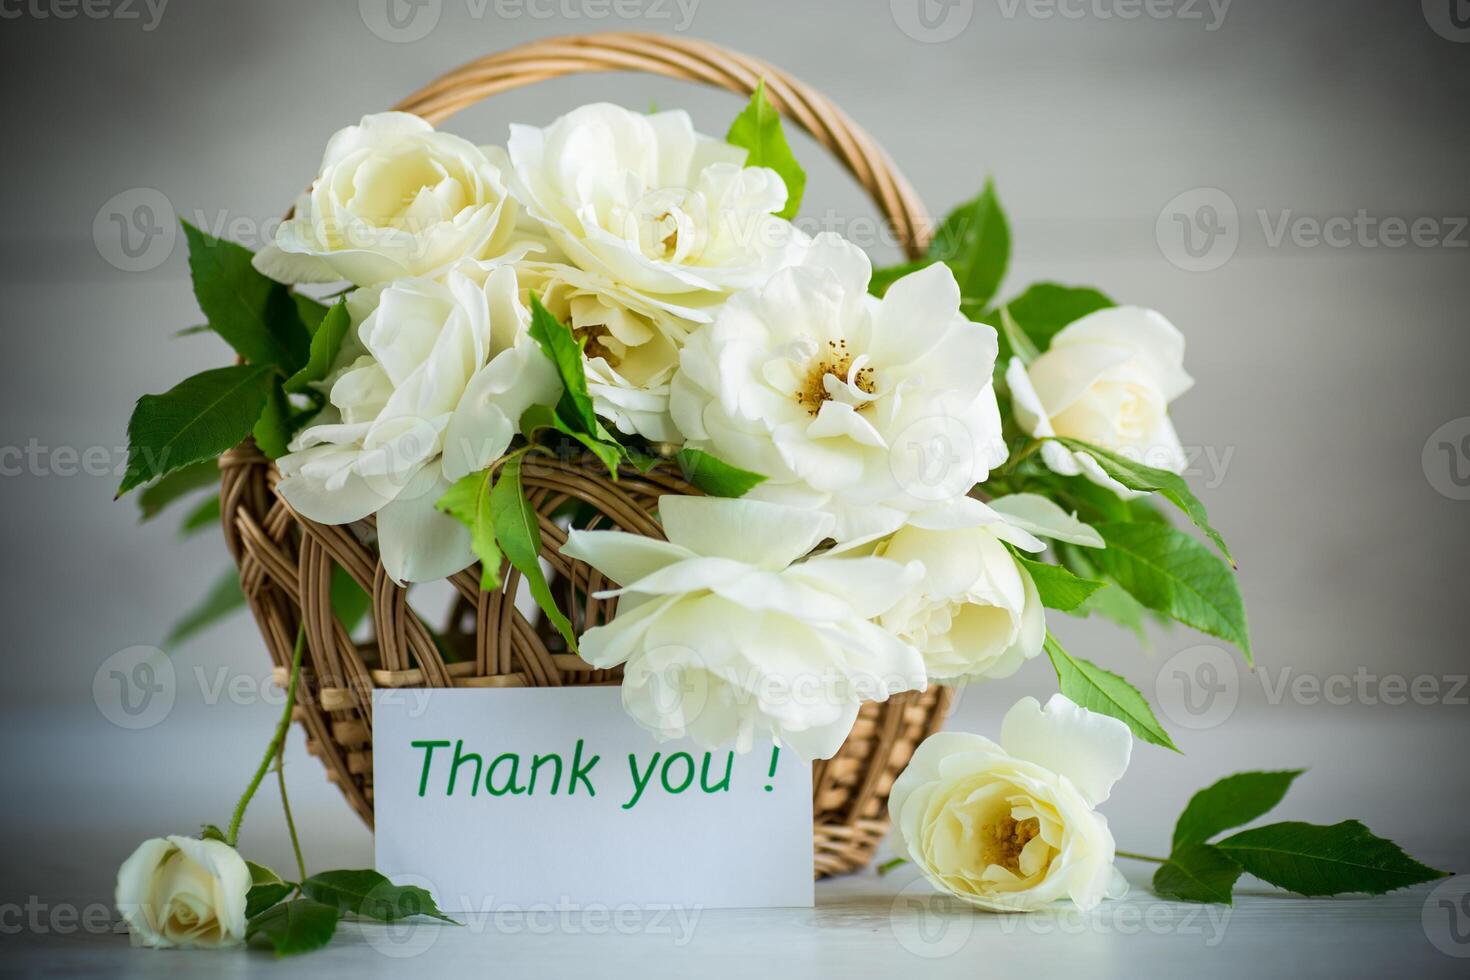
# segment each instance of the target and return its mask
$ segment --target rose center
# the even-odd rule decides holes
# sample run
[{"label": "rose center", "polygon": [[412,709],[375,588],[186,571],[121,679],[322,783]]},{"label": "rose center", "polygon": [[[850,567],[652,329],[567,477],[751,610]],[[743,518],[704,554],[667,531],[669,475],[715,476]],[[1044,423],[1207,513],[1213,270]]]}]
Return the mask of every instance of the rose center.
[{"label": "rose center", "polygon": [[582,343],[585,356],[589,358],[603,358],[609,366],[615,368],[619,366],[626,351],[626,346],[619,341],[600,323],[574,327],[573,334]]},{"label": "rose center", "polygon": [[988,865],[997,865],[1015,874],[1020,875],[1020,857],[1025,847],[1039,832],[1039,820],[1033,817],[1018,821],[1008,815],[997,822],[984,827],[981,832],[982,860]]},{"label": "rose center", "polygon": [[[854,370],[854,357],[848,349],[846,340],[827,341],[827,352],[812,363],[795,394],[796,400],[812,417],[817,416],[823,403],[833,400],[834,396],[827,383],[828,376],[834,377],[840,386],[846,386],[866,395],[873,395],[876,390],[872,367],[862,366]],[[859,411],[867,404],[866,400],[855,397],[856,407]]]}]

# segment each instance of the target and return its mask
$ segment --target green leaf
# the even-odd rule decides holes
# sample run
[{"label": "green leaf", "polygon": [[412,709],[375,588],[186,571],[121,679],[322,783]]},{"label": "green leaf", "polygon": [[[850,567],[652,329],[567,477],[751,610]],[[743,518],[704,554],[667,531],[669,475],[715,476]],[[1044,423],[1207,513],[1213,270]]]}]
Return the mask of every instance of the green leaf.
[{"label": "green leaf", "polygon": [[209,527],[219,525],[221,520],[221,499],[217,493],[206,498],[186,515],[179,528],[180,535],[187,536]]},{"label": "green leaf", "polygon": [[189,264],[196,297],[210,327],[252,365],[274,365],[289,374],[297,370],[307,358],[309,337],[290,289],[260,274],[251,264],[252,252],[241,246],[209,235],[183,221],[189,249]]},{"label": "green leaf", "polygon": [[1184,512],[1195,526],[1205,533],[1233,566],[1234,560],[1221,535],[1210,525],[1205,507],[1194,495],[1183,478],[1169,471],[1145,465],[1079,440],[1058,437],[1057,441],[1075,451],[1082,451],[1093,457],[1107,474],[1129,489],[1146,492],[1158,492]]},{"label": "green leaf", "polygon": [[1253,875],[1269,883],[1306,896],[1322,896],[1356,892],[1376,894],[1444,877],[1447,873],[1426,866],[1411,858],[1392,842],[1376,836],[1360,822],[1351,820],[1328,826],[1315,825],[1299,822],[1285,822],[1249,829],[1217,842],[1214,846],[1228,854]]},{"label": "green leaf", "polygon": [[170,504],[196,490],[220,483],[220,469],[214,460],[203,460],[172,472],[146,487],[140,492],[138,501],[141,513],[141,520],[146,521],[156,516]]},{"label": "green leaf", "polygon": [[368,613],[372,606],[372,598],[341,566],[334,566],[330,586],[330,600],[333,613],[349,635]]},{"label": "green leaf", "polygon": [[543,425],[548,425],[577,439],[599,456],[616,480],[617,464],[625,451],[598,419],[586,384],[582,347],[570,328],[545,309],[534,294],[531,298],[532,308],[532,321],[528,332],[555,366],[563,384],[563,393],[553,416],[534,406],[521,419],[522,430]]},{"label": "green leaf", "polygon": [[417,915],[423,915],[454,924],[459,924],[440,911],[428,891],[420,887],[395,885],[385,876],[374,869],[325,871],[307,878],[301,885],[302,891],[309,898],[345,913],[349,912],[367,918],[391,922]]},{"label": "green leaf", "polygon": [[523,575],[537,604],[567,642],[569,649],[575,652],[577,647],[572,625],[557,606],[540,565],[541,538],[536,514],[526,497],[521,482],[521,456],[510,456],[503,465],[499,478],[490,492],[490,510],[496,538],[510,563]]},{"label": "green leaf", "polygon": [[944,261],[954,273],[964,299],[983,306],[995,295],[1004,276],[1010,253],[1010,235],[1007,221],[996,196],[993,181],[988,180],[982,193],[947,216],[936,231],[927,255],[930,260]]},{"label": "green leaf", "polygon": [[206,371],[192,376],[162,395],[145,395],[138,401],[128,424],[129,450],[128,466],[118,492],[118,497],[139,485],[201,461],[212,459],[241,442],[251,431],[268,399],[273,381],[270,367],[240,365]]},{"label": "green leaf", "polygon": [[1039,349],[1019,326],[1007,307],[1002,307],[996,316],[999,340],[1003,341],[998,357],[998,364],[1002,361],[1008,364],[1011,356],[1019,357],[1024,364],[1029,365],[1041,355]]},{"label": "green leaf", "polygon": [[248,919],[253,919],[288,896],[294,888],[292,884],[283,880],[271,869],[247,860],[245,863],[251,874],[252,883],[247,895],[246,915]]},{"label": "green leaf", "polygon": [[907,275],[920,270],[932,264],[933,260],[927,258],[892,266],[874,269],[869,284],[869,292],[875,296],[882,297],[893,282]]},{"label": "green leaf", "polygon": [[789,220],[797,214],[804,193],[806,175],[794,156],[784,135],[781,117],[767,98],[764,79],[761,79],[746,106],[731,125],[726,137],[727,143],[748,150],[745,165],[749,167],[761,166],[772,169],[782,178],[787,190],[787,203],[778,216]]},{"label": "green leaf", "polygon": [[258,936],[264,937],[273,948],[277,957],[301,954],[321,948],[331,940],[340,919],[338,908],[307,898],[300,898],[272,906],[248,921],[246,933],[248,940]]},{"label": "green leaf", "polygon": [[[1149,641],[1144,626],[1146,609],[1126,591],[1114,582],[1106,581],[1089,556],[1089,552],[1073,544],[1057,542],[1053,547],[1063,565],[1080,577],[1105,583],[1068,614],[1085,618],[1095,613],[1132,632],[1147,649]],[[1107,494],[1115,499],[1115,495]]]},{"label": "green leaf", "polygon": [[1124,679],[1085,660],[1073,657],[1064,650],[1049,632],[1044,647],[1057,674],[1061,693],[1082,707],[1123,720],[1136,736],[1149,743],[1178,751],[1141,694]]},{"label": "green leaf", "polygon": [[277,459],[289,453],[288,445],[292,435],[292,408],[278,379],[273,379],[264,408],[252,431],[257,447],[270,459]]},{"label": "green leaf", "polygon": [[686,447],[680,451],[675,458],[686,480],[705,493],[711,496],[738,498],[765,480],[765,476],[735,467],[704,451]]},{"label": "green leaf", "polygon": [[351,325],[345,299],[341,299],[325,312],[311,337],[309,358],[301,369],[291,376],[285,385],[285,391],[298,394],[308,391],[311,384],[324,380],[329,374]]},{"label": "green leaf", "polygon": [[1187,901],[1233,905],[1233,887],[1243,870],[1240,864],[1218,849],[1202,843],[1191,843],[1175,850],[1168,861],[1158,868],[1153,879],[1153,889],[1160,897]]},{"label": "green leaf", "polygon": [[202,599],[172,627],[164,641],[165,646],[175,646],[244,607],[245,598],[240,586],[237,570],[229,569],[216,580]]},{"label": "green leaf", "polygon": [[439,499],[436,506],[461,522],[470,530],[472,547],[482,566],[481,591],[492,591],[500,587],[502,554],[495,537],[495,528],[491,510],[492,469],[488,468],[468,475],[458,481]]},{"label": "green leaf", "polygon": [[[548,405],[533,405],[524,412],[520,421],[521,432],[529,437],[538,430],[551,429],[574,439],[596,455],[616,480],[619,465],[627,453],[624,447],[609,438],[605,440],[584,432],[574,430]],[[599,424],[598,429],[606,435],[606,431]]]},{"label": "green leaf", "polygon": [[1070,287],[1047,281],[1032,285],[1019,296],[1005,304],[1005,308],[1018,326],[1038,349],[1044,351],[1049,347],[1052,338],[1063,328],[1087,314],[1116,305],[1109,297],[1094,288]]},{"label": "green leaf", "polygon": [[1176,851],[1185,845],[1204,842],[1221,831],[1243,825],[1265,814],[1281,801],[1293,782],[1304,770],[1244,772],[1224,778],[1195,794],[1177,821],[1173,836],[1172,848]]},{"label": "green leaf", "polygon": [[1040,596],[1043,606],[1063,611],[1069,611],[1075,609],[1096,591],[1104,587],[1105,583],[1078,577],[1061,566],[1033,560],[1017,554],[1016,559],[1031,576]]},{"label": "green leaf", "polygon": [[1249,664],[1252,659],[1246,616],[1236,577],[1229,567],[1199,541],[1184,532],[1162,524],[1102,523],[1094,525],[1106,542],[1106,548],[1091,554],[1094,563],[1144,605],[1191,627],[1239,646]]},{"label": "green leaf", "polygon": [[309,333],[314,335],[318,329],[328,311],[328,306],[298,292],[292,292],[292,299],[295,305],[299,320]]},{"label": "green leaf", "polygon": [[202,824],[199,836],[200,840],[212,840],[224,843],[228,843],[227,839],[224,833],[217,825],[211,824]]}]

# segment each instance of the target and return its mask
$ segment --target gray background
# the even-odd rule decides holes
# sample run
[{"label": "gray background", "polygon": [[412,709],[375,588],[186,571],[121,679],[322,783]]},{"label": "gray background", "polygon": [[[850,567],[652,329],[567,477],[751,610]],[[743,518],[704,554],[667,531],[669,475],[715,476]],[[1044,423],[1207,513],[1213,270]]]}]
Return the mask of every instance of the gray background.
[{"label": "gray background", "polygon": [[[262,697],[265,656],[251,625],[241,618],[173,651],[177,702],[160,724],[135,732],[113,726],[92,698],[93,675],[116,650],[153,643],[228,562],[217,534],[175,543],[172,515],[140,529],[133,501],[111,503],[131,402],[227,357],[217,340],[170,336],[197,320],[182,247],[156,240],[130,272],[108,218],[158,191],[175,213],[257,245],[260,232],[309,180],[330,132],[391,103],[452,65],[536,36],[609,29],[689,32],[774,61],[830,94],[886,147],[938,214],[964,199],[993,174],[1012,222],[1015,251],[1005,293],[1042,278],[1098,286],[1119,300],[1160,308],[1186,333],[1195,388],[1172,411],[1184,442],[1201,456],[1193,481],[1238,555],[1260,670],[1249,674],[1184,630],[1154,632],[1149,651],[1117,628],[1053,617],[1071,649],[1125,674],[1161,705],[1186,757],[1144,747],[1108,809],[1122,847],[1158,849],[1191,790],[1235,768],[1311,765],[1283,814],[1320,821],[1356,815],[1441,867],[1466,866],[1466,606],[1470,503],[1447,495],[1449,458],[1423,452],[1432,432],[1470,413],[1463,369],[1470,360],[1470,248],[1470,31],[1437,33],[1449,0],[1233,1],[1219,22],[1206,4],[1172,16],[1123,19],[1129,0],[1045,5],[986,0],[929,8],[951,39],[914,37],[911,3],[698,0],[687,26],[676,4],[644,0],[641,18],[600,17],[597,0],[517,5],[445,0],[420,12],[438,20],[422,39],[398,44],[372,32],[373,2],[171,2],[150,31],[153,15],[90,17],[46,1],[0,21],[4,150],[0,154],[1,446],[43,449],[1,478],[7,671],[0,692],[1,901],[104,901],[115,864],[140,837],[223,820],[278,711]],[[688,107],[703,130],[721,133],[739,104],[731,95],[622,74],[559,80],[498,98],[447,125],[482,142],[502,142],[508,120],[542,123],[584,100]],[[368,860],[371,841],[294,741],[290,774],[316,863]],[[1429,223],[1437,242],[1389,247],[1371,234],[1341,246],[1272,240],[1278,222],[1359,214]],[[804,135],[795,146],[811,177],[803,214],[862,240],[872,206]],[[1208,272],[1183,270],[1174,212],[1195,216],[1203,187],[1221,190],[1236,209],[1234,255]],[[966,692],[953,726],[992,732],[1000,709],[1019,695],[1055,689],[1045,663],[1032,663],[1011,683]],[[244,842],[283,867],[288,861],[266,792]],[[1221,698],[1198,714],[1179,698],[1208,659]],[[1439,693],[1393,705],[1393,675]],[[68,474],[90,446],[107,475]],[[1301,676],[1348,696],[1329,699],[1290,684]],[[239,681],[243,695],[212,694],[221,679]],[[867,236],[879,262],[897,253]]]}]

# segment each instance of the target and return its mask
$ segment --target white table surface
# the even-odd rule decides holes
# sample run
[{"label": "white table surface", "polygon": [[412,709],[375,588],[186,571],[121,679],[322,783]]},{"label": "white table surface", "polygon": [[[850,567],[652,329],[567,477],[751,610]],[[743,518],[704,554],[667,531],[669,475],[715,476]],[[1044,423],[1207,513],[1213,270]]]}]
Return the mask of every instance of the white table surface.
[{"label": "white table surface", "polygon": [[[222,822],[269,733],[273,704],[179,705],[164,723],[146,731],[120,732],[92,711],[0,718],[0,777],[9,800],[0,834],[9,853],[0,874],[0,975],[165,976],[388,976],[893,977],[1123,976],[1464,976],[1467,963],[1441,950],[1470,955],[1470,903],[1445,909],[1427,885],[1376,898],[1303,899],[1243,877],[1233,909],[1158,901],[1147,888],[1152,866],[1120,861],[1133,886],[1129,896],[1086,915],[1067,909],[1024,916],[977,913],[936,896],[910,867],[879,877],[873,870],[818,884],[814,909],[743,911],[538,910],[475,915],[458,928],[427,922],[409,928],[347,923],[329,949],[278,963],[263,949],[197,952],[135,950],[105,922],[115,867],[142,837],[193,830],[204,821]],[[1182,756],[1143,746],[1104,809],[1121,848],[1156,853],[1192,791],[1230,771],[1305,763],[1313,766],[1273,816],[1325,822],[1356,816],[1432,865],[1463,871],[1470,837],[1463,815],[1470,777],[1459,755],[1467,731],[1465,709],[1301,709],[1243,712],[1210,732],[1179,732]],[[288,781],[311,868],[370,866],[371,836],[330,786],[294,731],[289,748]],[[247,855],[282,870],[292,864],[272,785],[266,783],[246,821],[240,845]],[[990,698],[964,699],[950,727],[986,732],[998,716]],[[88,914],[102,922],[90,930],[77,923]]]}]

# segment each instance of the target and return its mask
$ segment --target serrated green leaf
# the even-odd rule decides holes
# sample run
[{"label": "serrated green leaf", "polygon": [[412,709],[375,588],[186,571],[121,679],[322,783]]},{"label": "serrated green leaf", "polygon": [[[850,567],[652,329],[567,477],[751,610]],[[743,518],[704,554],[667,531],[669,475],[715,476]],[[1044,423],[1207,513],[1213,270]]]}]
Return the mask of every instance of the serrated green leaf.
[{"label": "serrated green leaf", "polygon": [[143,522],[153,518],[173,502],[199,489],[218,484],[220,480],[220,470],[215,460],[203,460],[174,471],[147,486],[140,492],[138,502]]},{"label": "serrated green leaf", "polygon": [[270,943],[277,957],[301,954],[323,947],[331,940],[340,919],[338,908],[307,898],[298,899],[274,905],[247,921],[247,940],[260,936]]},{"label": "serrated green leaf", "polygon": [[1089,557],[1090,551],[1071,544],[1058,542],[1053,546],[1062,564],[1079,577],[1104,582],[1104,586],[1092,594],[1073,610],[1068,611],[1069,615],[1085,618],[1095,613],[1132,632],[1147,650],[1150,641],[1144,627],[1146,611],[1141,604],[1117,584],[1106,579]]},{"label": "serrated green leaf", "polygon": [[1113,717],[1125,722],[1136,736],[1147,742],[1173,750],[1179,751],[1140,693],[1124,679],[1083,659],[1073,657],[1064,650],[1049,632],[1044,647],[1057,674],[1061,693],[1077,704],[1089,710]]},{"label": "serrated green leaf", "polygon": [[268,458],[277,459],[287,454],[292,432],[292,408],[278,379],[273,379],[264,407],[252,431],[257,446]]},{"label": "serrated green leaf", "polygon": [[1069,611],[1075,609],[1096,591],[1104,587],[1105,583],[1076,576],[1061,566],[1035,560],[1016,554],[1016,559],[1030,575],[1041,599],[1043,606],[1063,611]]},{"label": "serrated green leaf", "polygon": [[189,264],[196,298],[211,328],[252,365],[275,365],[287,374],[295,372],[307,358],[309,337],[290,289],[262,275],[251,265],[252,253],[240,245],[211,236],[185,221],[183,225],[189,248]]},{"label": "serrated green leaf", "polygon": [[252,885],[247,893],[246,918],[251,920],[284,899],[291,893],[294,887],[291,883],[285,881],[271,869],[247,860],[245,863],[251,874]]},{"label": "serrated green leaf", "polygon": [[458,481],[441,497],[436,506],[462,523],[470,531],[472,548],[482,564],[481,591],[493,591],[501,586],[500,570],[502,559],[501,550],[496,541],[494,523],[491,511],[492,470],[488,467],[482,471],[468,475]]},{"label": "serrated green leaf", "polygon": [[726,137],[726,142],[747,150],[746,167],[762,166],[774,170],[782,179],[787,189],[787,202],[779,216],[789,220],[797,214],[804,194],[806,175],[793,154],[785,137],[781,117],[767,98],[764,79],[761,79],[746,106],[732,123]]},{"label": "serrated green leaf", "polygon": [[144,395],[137,403],[128,424],[129,456],[127,469],[118,491],[118,497],[144,483],[201,461],[212,459],[241,442],[251,432],[269,396],[273,371],[266,366],[239,365],[207,371],[194,375],[161,395]]},{"label": "serrated green leaf", "polygon": [[186,514],[179,527],[179,535],[188,536],[212,526],[220,525],[221,518],[221,500],[217,493],[204,499]]},{"label": "serrated green leaf", "polygon": [[1430,868],[1408,856],[1397,844],[1376,836],[1359,821],[1351,820],[1328,826],[1294,822],[1283,822],[1246,830],[1219,841],[1214,845],[1242,865],[1247,872],[1271,884],[1307,896],[1324,896],[1356,892],[1378,894],[1447,876],[1445,872]]},{"label": "serrated green leaf", "polygon": [[1233,905],[1233,887],[1243,870],[1240,864],[1218,849],[1202,843],[1190,843],[1175,851],[1168,860],[1158,868],[1153,878],[1153,889],[1161,897],[1185,901]]},{"label": "serrated green leaf", "polygon": [[344,340],[351,328],[351,323],[345,299],[341,299],[325,312],[311,337],[309,355],[306,362],[285,384],[285,391],[292,393],[303,393],[309,390],[311,384],[324,380],[332,369]]},{"label": "serrated green leaf", "polygon": [[1243,825],[1267,813],[1281,801],[1293,782],[1304,770],[1244,772],[1224,778],[1194,795],[1177,821],[1173,836],[1172,848],[1176,850],[1187,844],[1204,842],[1222,831]]},{"label": "serrated green leaf", "polygon": [[1144,606],[1239,647],[1248,663],[1253,662],[1244,607],[1234,572],[1201,542],[1183,532],[1163,524],[1103,523],[1094,525],[1106,542],[1106,548],[1089,555],[1095,565],[1125,589]]},{"label": "serrated green leaf", "polygon": [[200,840],[211,840],[224,843],[228,843],[227,839],[224,833],[217,825],[211,824],[202,824],[199,836]]},{"label": "serrated green leaf", "polygon": [[241,590],[237,570],[229,569],[216,580],[201,600],[173,626],[164,641],[166,647],[176,646],[199,632],[243,608],[246,604],[244,595]]},{"label": "serrated green leaf", "polygon": [[984,190],[976,198],[957,208],[947,216],[936,231],[926,257],[931,260],[945,262],[955,275],[963,298],[973,304],[984,305],[995,295],[1004,277],[1010,254],[1010,233],[1005,215],[999,204],[992,180],[987,180]]},{"label": "serrated green leaf", "polygon": [[1176,505],[1200,530],[1204,532],[1233,566],[1234,560],[1221,535],[1210,525],[1205,507],[1195,496],[1183,478],[1169,471],[1145,465],[1079,440],[1058,437],[1058,441],[1070,449],[1087,453],[1094,458],[1108,475],[1129,489],[1146,492],[1157,492]]},{"label": "serrated green leaf", "polygon": [[421,887],[396,885],[375,869],[326,871],[312,876],[301,883],[302,892],[312,899],[342,912],[382,921],[393,922],[419,914],[454,924],[459,924],[439,910],[430,893]]},{"label": "serrated green leaf", "polygon": [[675,457],[685,480],[710,496],[738,498],[765,480],[765,476],[735,467],[709,453],[696,449],[684,448]]},{"label": "serrated green leaf", "polygon": [[540,564],[541,539],[537,516],[525,495],[521,482],[521,456],[512,456],[503,464],[499,477],[490,492],[490,511],[496,539],[508,560],[523,575],[538,606],[566,640],[569,649],[575,653],[577,646],[572,624],[557,606]]}]

